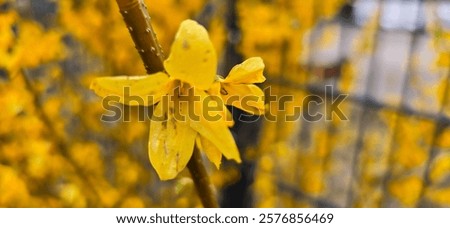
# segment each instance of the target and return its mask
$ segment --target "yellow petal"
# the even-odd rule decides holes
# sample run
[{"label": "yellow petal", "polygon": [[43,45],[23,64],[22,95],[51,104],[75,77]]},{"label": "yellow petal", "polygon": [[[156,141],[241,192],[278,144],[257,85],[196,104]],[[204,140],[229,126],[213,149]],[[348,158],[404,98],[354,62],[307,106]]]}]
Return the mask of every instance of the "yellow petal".
[{"label": "yellow petal", "polygon": [[218,96],[208,96],[208,102],[203,102],[203,108],[202,106],[203,111],[202,113],[206,119],[207,118],[208,118],[213,121],[223,121],[225,122],[227,127],[232,127],[234,124],[233,118],[231,113],[225,105],[224,100],[223,102],[222,97]]},{"label": "yellow petal", "polygon": [[224,80],[218,77],[220,76],[218,76],[217,75],[216,80],[207,91],[208,94],[211,95],[220,96],[221,82],[222,81]]},{"label": "yellow petal", "polygon": [[245,84],[260,83],[264,82],[266,79],[263,74],[263,71],[265,66],[262,59],[259,57],[253,57],[246,60],[242,63],[234,66],[228,75],[223,82],[230,83],[241,83]]},{"label": "yellow petal", "polygon": [[186,82],[202,90],[207,90],[213,83],[215,78],[217,65],[217,59],[215,51],[205,28],[193,20],[184,20],[181,24],[171,48],[171,52],[168,58],[164,63],[165,69],[173,79],[178,79],[184,82]]},{"label": "yellow petal", "polygon": [[109,96],[110,98],[117,97],[118,102],[129,105],[141,105],[148,106],[154,104],[160,100],[161,96],[165,94],[167,90],[166,86],[169,81],[169,77],[164,73],[157,73],[152,75],[142,76],[128,76],[106,77],[97,78],[90,84],[90,89],[94,90],[96,94],[104,98]]},{"label": "yellow petal", "polygon": [[[203,114],[203,102],[195,102],[194,107],[196,115],[195,118],[191,117],[189,119],[189,125],[202,136],[210,142],[228,159],[233,159],[238,162],[241,162],[239,152],[232,135],[227,126],[227,124],[224,120],[214,121],[208,120]],[[208,95],[202,91],[196,90],[196,95],[200,97],[200,101],[204,101]]]},{"label": "yellow petal", "polygon": [[234,106],[251,114],[256,115],[260,115],[264,114],[265,107],[264,102],[264,92],[258,87],[254,85],[250,84],[232,84],[224,83],[221,91],[223,100],[224,100],[225,104]]},{"label": "yellow petal", "polygon": [[[220,81],[215,81],[207,92],[212,98],[214,101],[215,99],[218,104],[225,104],[222,99],[220,92],[221,88],[221,84]],[[231,112],[225,107],[227,106],[222,105],[221,110],[214,113],[220,115],[225,122],[226,122],[228,127],[232,127],[234,124],[233,118]],[[219,78],[215,78],[220,80],[222,80]],[[211,115],[212,113],[210,112],[209,114]],[[220,98],[220,102],[219,100]]]},{"label": "yellow petal", "polygon": [[197,136],[197,145],[199,145],[200,150],[204,152],[209,160],[215,165],[218,170],[220,167],[222,156],[222,152],[213,144],[208,140],[205,138],[201,136]]},{"label": "yellow petal", "polygon": [[151,121],[149,139],[149,157],[152,165],[158,174],[161,180],[167,180],[175,178],[186,166],[192,155],[197,134],[188,124],[176,121],[172,113],[168,111],[167,102],[161,101],[156,107]]},{"label": "yellow petal", "polygon": [[234,122],[232,114],[227,108],[224,104],[223,109],[224,111],[221,113],[219,114],[221,115],[223,120],[225,121],[226,125],[226,126],[230,128],[234,126]]}]

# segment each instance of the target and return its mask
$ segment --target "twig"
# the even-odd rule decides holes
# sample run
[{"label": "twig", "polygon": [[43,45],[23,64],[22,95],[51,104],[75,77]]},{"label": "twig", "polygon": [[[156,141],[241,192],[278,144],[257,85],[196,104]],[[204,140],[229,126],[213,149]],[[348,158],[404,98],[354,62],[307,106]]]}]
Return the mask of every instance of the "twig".
[{"label": "twig", "polygon": [[[164,57],[165,59],[161,46],[157,40],[156,35],[151,25],[149,16],[146,5],[140,0],[116,0],[122,15],[138,51],[144,64],[146,70],[148,74],[164,71],[163,63]],[[217,200],[214,187],[211,183],[201,158],[200,152],[195,146],[193,154],[188,164],[188,168],[191,174],[200,198],[204,207],[218,207]]]},{"label": "twig", "polygon": [[219,207],[216,195],[216,191],[210,180],[202,161],[202,157],[198,148],[194,147],[193,154],[187,166],[191,174],[198,193],[200,197],[202,203],[205,208],[215,208]]},{"label": "twig", "polygon": [[151,19],[148,13],[146,5],[141,0],[117,0],[118,6],[132,38],[136,48],[140,55],[148,74],[159,72],[164,70],[163,63],[165,57],[161,46],[157,40],[156,35],[151,25]]}]

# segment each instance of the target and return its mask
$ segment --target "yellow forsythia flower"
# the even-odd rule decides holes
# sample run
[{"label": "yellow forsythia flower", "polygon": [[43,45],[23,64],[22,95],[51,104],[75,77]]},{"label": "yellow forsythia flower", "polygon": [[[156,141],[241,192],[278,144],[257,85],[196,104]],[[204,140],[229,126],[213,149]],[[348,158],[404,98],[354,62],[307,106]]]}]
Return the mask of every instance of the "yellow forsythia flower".
[{"label": "yellow forsythia flower", "polygon": [[[120,102],[129,105],[152,105],[157,103],[151,120],[149,141],[148,145],[150,162],[162,180],[173,179],[184,169],[192,155],[195,143],[203,149],[209,159],[219,168],[223,153],[226,158],[241,162],[240,156],[232,135],[228,129],[233,123],[224,104],[231,104],[255,114],[260,114],[264,112],[263,92],[251,83],[263,82],[266,78],[261,74],[265,66],[260,58],[252,58],[233,68],[226,80],[216,76],[217,60],[215,51],[205,28],[191,20],[185,20],[181,24],[171,48],[170,57],[164,62],[165,72],[159,72],[155,74],[143,76],[102,77],[94,80],[90,87],[101,97],[116,96],[120,98]],[[257,98],[245,105],[224,101],[227,97],[234,94],[239,102],[243,96],[252,96]],[[144,104],[130,101],[125,95],[125,89],[129,87],[129,96],[139,97],[143,99]],[[205,109],[205,101],[216,103],[212,114]],[[214,120],[207,118],[205,114],[215,118]],[[179,102],[183,96],[185,102]]]}]

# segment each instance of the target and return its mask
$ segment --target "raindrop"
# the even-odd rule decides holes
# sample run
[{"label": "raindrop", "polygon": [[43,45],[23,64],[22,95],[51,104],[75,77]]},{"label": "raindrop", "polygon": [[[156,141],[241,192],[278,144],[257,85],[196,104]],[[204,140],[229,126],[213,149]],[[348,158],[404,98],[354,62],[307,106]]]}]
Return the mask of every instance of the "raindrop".
[{"label": "raindrop", "polygon": [[124,14],[128,14],[128,11],[124,10],[126,11],[123,11]]},{"label": "raindrop", "polygon": [[151,47],[151,52],[155,52],[156,51],[155,47]]},{"label": "raindrop", "polygon": [[146,51],[144,49],[140,49],[140,52],[143,53]]}]

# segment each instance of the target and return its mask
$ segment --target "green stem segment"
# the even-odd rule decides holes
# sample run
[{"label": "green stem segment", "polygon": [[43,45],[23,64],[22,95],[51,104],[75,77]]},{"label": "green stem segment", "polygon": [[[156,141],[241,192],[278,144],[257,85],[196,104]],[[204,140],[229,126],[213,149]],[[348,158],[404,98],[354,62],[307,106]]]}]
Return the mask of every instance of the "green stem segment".
[{"label": "green stem segment", "polygon": [[[161,46],[157,40],[156,35],[151,25],[150,18],[146,6],[142,0],[116,0],[122,15],[137,49],[140,55],[148,74],[164,71],[163,62],[165,57]],[[218,205],[215,188],[211,183],[209,177],[202,161],[202,158],[199,149],[195,147],[191,158],[188,164],[188,168],[191,174],[200,198],[204,207],[218,207]]]}]

